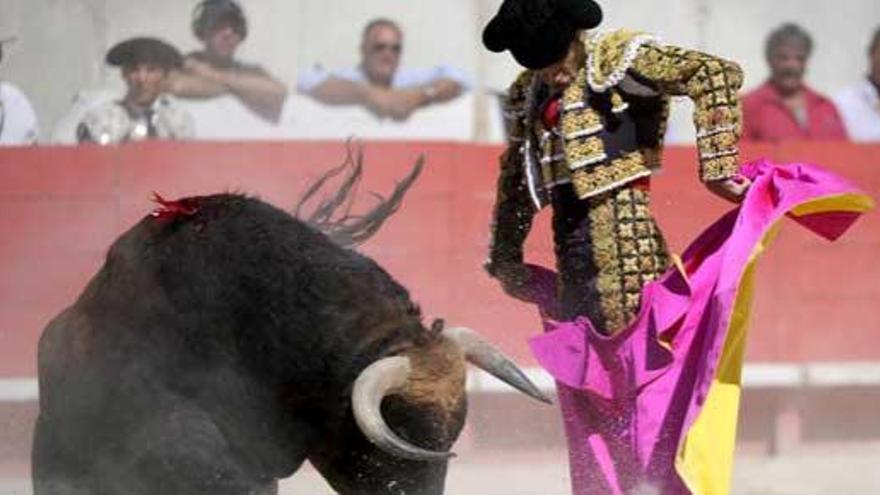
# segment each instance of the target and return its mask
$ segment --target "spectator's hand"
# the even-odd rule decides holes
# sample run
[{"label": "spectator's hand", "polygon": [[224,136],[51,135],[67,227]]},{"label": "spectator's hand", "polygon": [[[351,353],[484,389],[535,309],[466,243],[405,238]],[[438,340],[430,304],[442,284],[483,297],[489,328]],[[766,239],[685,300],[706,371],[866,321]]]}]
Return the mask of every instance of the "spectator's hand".
[{"label": "spectator's hand", "polygon": [[425,94],[420,88],[413,88],[411,89],[404,89],[391,91],[390,104],[388,108],[388,115],[393,119],[397,121],[403,121],[408,119],[413,112],[425,104]]},{"label": "spectator's hand", "polygon": [[[199,75],[194,71],[184,67],[183,69],[170,71],[164,83],[163,90],[179,97],[200,99],[217,97],[227,93],[228,89],[224,82],[212,79]],[[196,60],[195,64],[200,64]]]},{"label": "spectator's hand", "polygon": [[211,80],[217,79],[217,71],[207,63],[188,57],[184,59],[184,64],[183,66],[186,71],[193,75],[205,78]]},{"label": "spectator's hand", "polygon": [[729,201],[737,203],[741,201],[752,182],[748,178],[741,176],[736,176],[731,178],[714,181],[710,181],[706,183],[706,187],[713,193]]},{"label": "spectator's hand", "polygon": [[384,88],[367,84],[364,90],[363,104],[368,111],[378,118],[384,118],[389,116],[389,110],[391,106],[391,91]]}]

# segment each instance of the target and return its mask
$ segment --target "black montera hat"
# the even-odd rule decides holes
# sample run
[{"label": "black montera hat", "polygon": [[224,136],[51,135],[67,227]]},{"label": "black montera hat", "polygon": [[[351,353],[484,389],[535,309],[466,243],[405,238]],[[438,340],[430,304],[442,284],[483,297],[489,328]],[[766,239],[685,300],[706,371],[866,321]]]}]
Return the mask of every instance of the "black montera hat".
[{"label": "black montera hat", "polygon": [[230,22],[234,30],[244,39],[248,33],[247,21],[242,8],[235,0],[203,0],[196,5],[192,15],[192,29],[195,36],[200,40],[204,40],[208,33],[222,22]]},{"label": "black montera hat", "polygon": [[529,69],[539,69],[549,66],[563,58],[579,30],[590,29],[600,25],[603,16],[601,8],[597,3],[591,0],[504,0],[498,12],[487,25],[482,34],[484,46],[494,52],[510,51],[518,63]]},{"label": "black montera hat", "polygon": [[177,49],[169,44],[156,38],[146,37],[127,39],[115,45],[107,52],[106,61],[109,65],[122,67],[131,66],[143,63],[155,64],[168,69],[182,67],[183,57]]}]

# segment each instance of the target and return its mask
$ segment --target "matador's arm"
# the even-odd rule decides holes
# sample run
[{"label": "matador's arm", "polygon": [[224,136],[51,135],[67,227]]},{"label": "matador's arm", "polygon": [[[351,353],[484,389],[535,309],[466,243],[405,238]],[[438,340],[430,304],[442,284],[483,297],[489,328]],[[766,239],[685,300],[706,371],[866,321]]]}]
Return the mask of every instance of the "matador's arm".
[{"label": "matador's arm", "polygon": [[643,81],[663,93],[673,96],[689,96],[695,104],[694,118],[700,162],[700,177],[704,182],[717,181],[734,177],[739,166],[737,145],[741,134],[742,118],[738,93],[743,81],[742,71],[736,63],[696,51],[658,44],[645,44],[640,47],[628,72],[637,80]]}]

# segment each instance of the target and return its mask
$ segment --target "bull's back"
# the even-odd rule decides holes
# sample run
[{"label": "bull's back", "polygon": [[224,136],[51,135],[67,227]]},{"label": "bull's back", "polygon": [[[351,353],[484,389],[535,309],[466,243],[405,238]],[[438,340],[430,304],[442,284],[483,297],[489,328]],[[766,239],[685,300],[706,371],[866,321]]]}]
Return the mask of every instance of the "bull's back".
[{"label": "bull's back", "polygon": [[79,380],[82,384],[69,390],[93,389],[91,397],[108,392],[127,393],[148,378],[188,395],[216,385],[212,377],[230,370],[250,381],[281,389],[282,400],[309,404],[330,395],[343,395],[356,375],[371,362],[412,345],[421,330],[419,310],[413,305],[406,290],[368,257],[333,244],[326,236],[281,210],[257,200],[236,195],[219,195],[192,199],[197,208],[193,215],[146,217],[118,239],[109,251],[105,263],[73,306],[48,325],[41,342],[40,361],[41,386],[50,398],[59,384]]}]

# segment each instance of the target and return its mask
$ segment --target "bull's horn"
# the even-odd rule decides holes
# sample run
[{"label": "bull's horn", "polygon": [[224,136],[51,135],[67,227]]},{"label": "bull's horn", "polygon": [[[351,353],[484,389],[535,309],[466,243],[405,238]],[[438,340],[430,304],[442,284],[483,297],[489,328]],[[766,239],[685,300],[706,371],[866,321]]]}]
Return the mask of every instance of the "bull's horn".
[{"label": "bull's horn", "polygon": [[474,331],[463,327],[452,327],[443,330],[443,335],[450,340],[458,344],[468,361],[522,392],[540,401],[551,404],[551,400],[533,383],[528,378],[513,362]]},{"label": "bull's horn", "polygon": [[381,404],[384,396],[404,388],[411,370],[410,360],[406,357],[392,356],[376,361],[362,371],[354,383],[352,394],[352,406],[355,419],[360,429],[367,439],[384,451],[399,458],[422,461],[442,461],[454,456],[452,452],[442,452],[427,450],[413,445],[401,438],[388,427],[381,414]]}]

